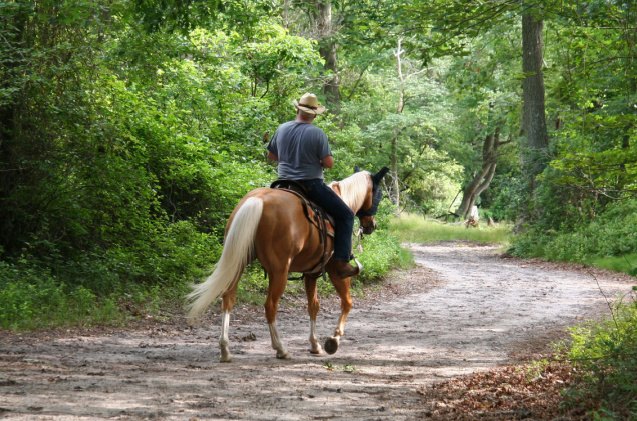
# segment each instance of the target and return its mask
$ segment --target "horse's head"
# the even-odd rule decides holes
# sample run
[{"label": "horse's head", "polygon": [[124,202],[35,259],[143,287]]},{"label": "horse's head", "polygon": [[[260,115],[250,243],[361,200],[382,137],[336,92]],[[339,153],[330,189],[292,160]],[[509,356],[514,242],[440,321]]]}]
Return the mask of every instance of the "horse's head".
[{"label": "horse's head", "polygon": [[329,185],[356,214],[359,219],[361,228],[364,234],[369,234],[373,232],[376,226],[374,217],[378,209],[378,206],[382,198],[382,191],[379,184],[389,169],[385,167],[375,174],[365,171],[361,171],[339,182],[334,182]]},{"label": "horse's head", "polygon": [[387,167],[383,167],[379,172],[373,175],[370,173],[371,184],[368,190],[363,204],[356,214],[359,219],[361,228],[364,234],[371,234],[376,228],[375,216],[377,212],[379,204],[382,198],[382,190],[380,187],[380,182],[389,170]]}]

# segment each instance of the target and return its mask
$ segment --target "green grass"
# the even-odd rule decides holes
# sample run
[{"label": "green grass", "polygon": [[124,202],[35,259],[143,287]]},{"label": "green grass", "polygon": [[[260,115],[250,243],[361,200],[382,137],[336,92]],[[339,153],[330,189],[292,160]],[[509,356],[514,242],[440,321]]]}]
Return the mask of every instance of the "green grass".
[{"label": "green grass", "polygon": [[635,276],[637,276],[637,252],[620,256],[598,257],[592,259],[586,263],[593,266],[611,270],[613,271],[622,272]]},{"label": "green grass", "polygon": [[462,224],[442,223],[438,221],[425,219],[421,216],[404,214],[399,217],[396,217],[391,220],[391,232],[404,242],[425,243],[429,243],[441,241],[451,241],[458,240],[469,241],[484,244],[499,244],[505,246],[509,244],[511,233],[511,226],[507,224],[499,224],[493,227],[488,227],[484,222],[477,228],[467,228]]},{"label": "green grass", "polygon": [[0,329],[19,331],[64,326],[90,326],[100,324],[116,324],[124,320],[125,316],[120,310],[115,300],[111,298],[98,299],[90,290],[80,286],[70,290],[65,286],[49,279],[44,279],[36,284],[15,282],[0,285]]}]

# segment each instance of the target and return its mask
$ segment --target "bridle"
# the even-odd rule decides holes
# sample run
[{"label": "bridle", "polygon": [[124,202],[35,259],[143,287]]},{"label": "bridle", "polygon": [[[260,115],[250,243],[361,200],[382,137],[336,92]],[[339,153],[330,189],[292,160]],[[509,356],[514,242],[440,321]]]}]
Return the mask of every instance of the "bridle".
[{"label": "bridle", "polygon": [[[364,210],[362,209],[357,212],[356,215],[361,223],[358,230],[359,244],[362,239],[363,235],[365,234],[365,230],[367,230],[367,234],[371,234],[375,229],[376,225],[373,218],[377,213],[379,204],[382,198],[382,191],[378,184],[374,183],[372,193],[372,203],[369,208]],[[367,221],[371,222],[367,225],[363,225],[362,221],[364,217],[368,217]]]}]

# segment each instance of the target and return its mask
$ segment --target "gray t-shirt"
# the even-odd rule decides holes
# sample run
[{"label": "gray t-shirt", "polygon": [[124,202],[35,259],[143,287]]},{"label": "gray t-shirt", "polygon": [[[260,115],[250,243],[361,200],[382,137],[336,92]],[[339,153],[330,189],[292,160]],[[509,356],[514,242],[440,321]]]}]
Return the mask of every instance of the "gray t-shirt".
[{"label": "gray t-shirt", "polygon": [[268,145],[267,149],[278,157],[278,175],[280,179],[300,180],[323,179],[323,169],[319,161],[331,154],[327,136],[320,128],[308,123],[291,121],[281,124],[277,129]]}]

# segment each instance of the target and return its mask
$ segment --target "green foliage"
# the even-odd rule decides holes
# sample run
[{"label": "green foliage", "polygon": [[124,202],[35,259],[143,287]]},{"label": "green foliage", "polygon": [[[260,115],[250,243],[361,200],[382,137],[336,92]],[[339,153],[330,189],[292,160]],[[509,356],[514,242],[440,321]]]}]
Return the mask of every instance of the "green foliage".
[{"label": "green foliage", "polygon": [[592,258],[587,261],[593,266],[602,268],[618,272],[623,272],[637,277],[637,253],[630,253],[619,256],[612,256]]},{"label": "green foliage", "polygon": [[[396,210],[394,205],[386,198],[380,202],[376,217],[377,229],[370,235],[364,236],[362,240],[355,238],[353,242],[353,252],[363,266],[363,272],[354,279],[353,285],[355,292],[359,285],[372,283],[381,279],[389,273],[393,268],[407,268],[413,266],[413,257],[408,251],[401,247],[400,241],[391,231],[391,226],[390,222]],[[329,291],[334,291],[330,286]],[[355,226],[354,232],[358,231]]]},{"label": "green foliage", "polygon": [[[163,300],[180,296],[187,285],[207,271],[218,256],[225,221],[238,200],[251,189],[267,184],[273,177],[272,169],[264,163],[263,134],[277,125],[283,102],[287,114],[292,110],[289,99],[297,96],[301,85],[316,74],[319,57],[312,41],[291,35],[267,15],[274,9],[264,4],[243,2],[188,6],[162,1],[161,13],[149,2],[15,2],[2,4],[0,27],[3,81],[0,90],[0,252],[6,275],[0,287],[12,312],[12,319],[3,325],[21,328],[65,321],[49,315],[73,302],[84,309],[84,302],[115,309],[141,305],[155,307]],[[44,314],[30,311],[49,295],[51,308]],[[16,309],[23,309],[23,323],[16,322]],[[68,323],[79,323],[79,319],[69,312]],[[230,23],[243,20],[241,28]]]},{"label": "green foliage", "polygon": [[365,237],[361,244],[363,251],[358,257],[363,267],[363,271],[357,280],[363,283],[375,281],[386,275],[395,267],[407,267],[410,262],[410,256],[401,248],[399,240],[390,234],[390,232],[385,230],[376,230],[372,235]]},{"label": "green foliage", "polygon": [[[246,303],[256,305],[263,305],[267,294],[268,284],[268,279],[266,274],[260,264],[258,262],[249,266],[244,273],[238,286],[237,293],[237,301],[240,303]],[[303,290],[302,287],[303,282],[295,281],[290,281],[287,289],[294,295],[301,294]]]},{"label": "green foliage", "polygon": [[[341,104],[339,118],[322,123],[333,144],[333,149],[338,157],[337,178],[347,176],[355,165],[372,170],[391,165],[391,155],[396,154],[398,176],[402,190],[401,208],[423,212],[440,213],[449,206],[459,188],[463,170],[448,151],[457,136],[454,124],[455,118],[451,110],[447,92],[439,73],[426,73],[415,60],[403,60],[404,72],[409,75],[402,86],[398,81],[391,56],[383,56],[382,68],[374,74],[367,75],[364,79],[347,80],[358,86],[351,99]],[[401,111],[396,110],[401,89],[408,99]],[[344,83],[343,90],[355,88]],[[440,61],[441,74],[446,64]],[[391,186],[388,176],[384,185]]]},{"label": "green foliage", "polygon": [[[438,216],[442,216],[447,214],[454,198],[460,188],[459,180],[461,176],[462,167],[454,162],[448,162],[436,168],[429,168],[412,163],[410,159],[406,159],[412,166],[412,171],[408,181],[409,189],[405,191],[407,196],[405,209],[409,212],[418,212],[427,215]],[[426,153],[426,159],[431,162],[445,162],[449,157],[445,154],[437,153],[431,149],[430,153]]]},{"label": "green foliage", "polygon": [[32,265],[21,259],[14,265],[0,262],[0,328],[18,330],[60,326],[61,325],[78,325],[87,326],[98,323],[111,323],[122,320],[123,316],[113,299],[109,297],[99,299],[92,291],[82,286],[69,287],[55,279],[50,273],[45,270]]},{"label": "green foliage", "polygon": [[[248,76],[251,82],[251,95],[262,97],[269,93],[270,89],[277,93],[286,93],[292,88],[301,86],[305,78],[318,77],[318,71],[319,55],[312,48],[312,43],[304,38],[289,35],[283,27],[266,20],[259,23],[255,26],[255,40],[247,43],[238,41],[236,46],[244,64],[243,73]],[[313,73],[308,73],[312,64],[316,65]],[[281,70],[285,68],[285,74]]]},{"label": "green foliage", "polygon": [[104,253],[88,253],[73,260],[20,258],[13,263],[0,263],[0,327],[17,330],[68,325],[86,326],[98,323],[119,323],[126,319],[126,313],[157,315],[161,307],[180,299],[190,284],[204,275],[220,254],[220,245],[214,236],[198,232],[192,223],[184,221],[166,226],[148,234],[149,238],[140,238],[128,247],[111,248]]},{"label": "green foliage", "polygon": [[634,419],[637,415],[637,328],[637,303],[633,297],[629,303],[615,307],[612,319],[599,324],[591,324],[573,328],[571,334],[572,341],[566,357],[577,367],[579,375],[578,383],[566,393],[570,404],[590,409],[592,419]]},{"label": "green foliage", "polygon": [[526,200],[525,194],[525,190],[522,179],[511,174],[504,174],[506,175],[496,176],[489,190],[482,195],[481,206],[488,206],[490,216],[496,221],[514,221],[518,219],[519,212]]},{"label": "green foliage", "polygon": [[584,263],[593,264],[608,257],[613,257],[620,261],[624,260],[627,264],[620,265],[627,273],[634,273],[637,263],[630,263],[630,255],[637,253],[637,236],[634,227],[637,222],[637,200],[626,200],[610,204],[605,211],[588,221],[584,221],[568,230],[530,231],[514,239],[513,250],[515,255],[542,257],[550,260],[565,261],[574,261]]},{"label": "green foliage", "polygon": [[[402,210],[438,215],[446,213],[457,191],[480,169],[482,140],[498,126],[509,144],[498,150],[497,174],[480,203],[497,220],[512,220],[524,215],[523,235],[516,240],[515,253],[582,261],[636,253],[632,197],[636,188],[635,35],[631,28],[636,6],[630,2],[542,2],[539,11],[547,24],[546,61],[547,115],[555,129],[551,134],[552,161],[531,198],[518,161],[520,106],[519,3],[462,1],[404,2],[333,2],[335,27],[329,36],[317,30],[317,4],[293,2],[285,5],[259,1],[197,2],[159,1],[14,1],[0,3],[0,255],[3,298],[15,316],[5,326],[37,326],[37,308],[48,292],[53,308],[64,308],[65,300],[102,306],[118,320],[118,309],[142,306],[149,312],[209,270],[218,256],[225,221],[239,199],[250,189],[268,184],[276,175],[264,158],[264,142],[280,122],[292,118],[291,100],[308,90],[320,95],[333,74],[326,74],[320,49],[336,43],[340,102],[316,122],[328,133],[337,164],[326,176],[336,180],[350,175],[355,165],[374,171],[396,160]],[[393,233],[382,229],[364,240],[363,260],[369,280],[381,275],[403,258]],[[507,235],[497,230],[460,228],[433,235],[435,224],[406,226],[399,232],[410,241],[453,237],[502,242]],[[255,268],[247,277],[245,294],[260,295],[265,287]],[[395,49],[401,38],[403,80],[397,76]],[[24,324],[17,323],[16,309],[23,308]],[[388,178],[383,188],[397,189]]]},{"label": "green foliage", "polygon": [[551,140],[553,156],[549,166],[539,178],[535,196],[527,200],[528,208],[524,235],[516,244],[516,254],[547,256],[555,259],[587,262],[635,252],[634,236],[627,224],[635,224],[630,215],[634,207],[626,202],[633,202],[637,180],[635,138],[637,123],[634,107],[636,87],[633,63],[628,58],[636,53],[635,32],[628,28],[636,10],[636,3],[596,2],[588,4],[573,2],[556,10],[555,37],[561,41],[546,50],[547,110],[556,127]]}]

